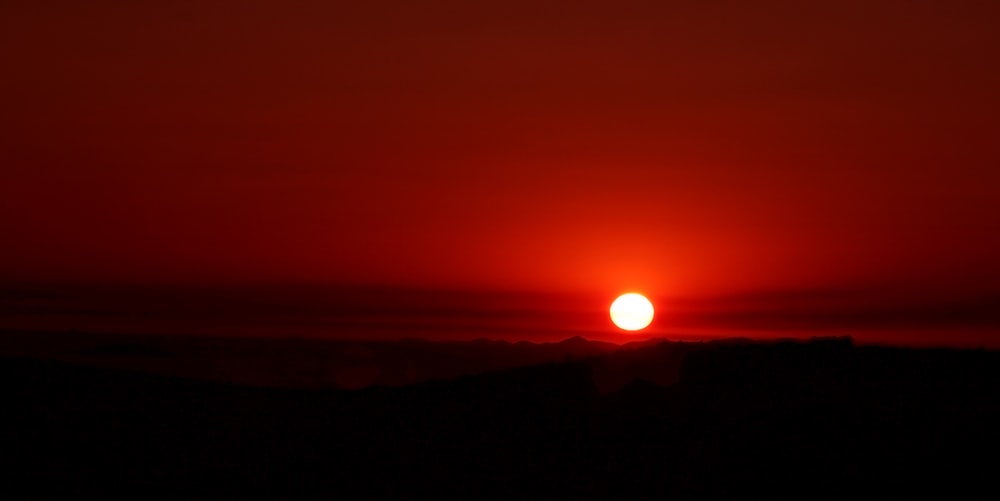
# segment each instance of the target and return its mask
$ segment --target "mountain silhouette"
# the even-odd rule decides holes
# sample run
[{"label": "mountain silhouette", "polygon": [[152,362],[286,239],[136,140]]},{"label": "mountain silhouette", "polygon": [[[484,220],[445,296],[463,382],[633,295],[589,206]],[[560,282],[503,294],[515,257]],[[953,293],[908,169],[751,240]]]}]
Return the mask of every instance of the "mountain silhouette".
[{"label": "mountain silhouette", "polygon": [[[467,497],[484,498],[735,498],[786,497],[833,500],[857,496],[991,498],[998,494],[990,458],[1000,444],[1000,353],[982,350],[926,350],[856,346],[848,339],[819,339],[807,342],[654,343],[611,351],[583,339],[532,346],[515,343],[392,343],[369,353],[367,344],[350,345],[355,358],[399,356],[428,357],[426,362],[460,359],[485,360],[479,350],[497,349],[504,361],[555,356],[557,360],[392,386],[374,385],[358,390],[296,386],[246,385],[67,360],[12,355],[0,359],[0,378],[6,406],[0,422],[8,467],[3,470],[5,490],[12,498],[149,497],[324,499],[329,498]],[[602,389],[601,376],[625,383]],[[669,377],[668,384],[633,374]]]}]

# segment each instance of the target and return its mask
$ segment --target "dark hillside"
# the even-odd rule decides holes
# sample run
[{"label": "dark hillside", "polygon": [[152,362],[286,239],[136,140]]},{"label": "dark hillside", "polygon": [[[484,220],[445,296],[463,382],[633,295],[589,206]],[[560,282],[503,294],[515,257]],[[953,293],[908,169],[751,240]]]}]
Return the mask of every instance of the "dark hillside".
[{"label": "dark hillside", "polygon": [[[991,458],[1000,447],[1000,354],[986,351],[921,350],[857,347],[844,340],[803,343],[724,343],[685,354],[678,383],[667,386],[639,378],[606,395],[597,391],[592,362],[572,362],[525,367],[399,387],[373,387],[360,391],[256,388],[17,358],[0,360],[6,407],[2,420],[5,489],[16,498],[147,497],[190,498],[367,498],[441,496],[472,498],[589,498],[626,497],[737,498],[772,496],[837,499],[876,494],[887,496],[933,495],[951,498],[992,498],[997,494]],[[644,357],[653,357],[662,346],[650,345]]]}]

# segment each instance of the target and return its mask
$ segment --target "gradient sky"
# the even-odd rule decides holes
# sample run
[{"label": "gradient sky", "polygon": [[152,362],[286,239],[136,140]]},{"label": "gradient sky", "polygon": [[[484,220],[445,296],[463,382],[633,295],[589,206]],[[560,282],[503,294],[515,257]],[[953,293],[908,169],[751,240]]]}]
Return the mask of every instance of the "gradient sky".
[{"label": "gradient sky", "polygon": [[767,312],[833,296],[818,310],[903,318],[912,311],[970,312],[962,322],[988,317],[1000,293],[1000,13],[996,2],[844,0],[807,2],[643,1],[392,1],[370,2],[205,0],[160,2],[9,0],[0,5],[0,276],[10,283],[318,283],[457,290],[564,292],[609,295],[631,289],[681,301],[738,301],[744,314],[757,297],[768,297]]}]

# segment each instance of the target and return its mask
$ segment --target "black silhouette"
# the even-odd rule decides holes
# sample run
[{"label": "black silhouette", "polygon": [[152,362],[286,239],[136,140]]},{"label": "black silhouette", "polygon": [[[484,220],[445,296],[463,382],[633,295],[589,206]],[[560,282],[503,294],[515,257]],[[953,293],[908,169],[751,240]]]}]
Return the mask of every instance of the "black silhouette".
[{"label": "black silhouette", "polygon": [[[996,495],[993,458],[999,444],[996,424],[1000,407],[1000,353],[982,350],[925,350],[854,346],[849,338],[792,342],[661,343],[613,350],[578,339],[551,345],[534,345],[540,352],[572,347],[570,359],[392,387],[381,385],[358,390],[240,385],[61,361],[9,357],[0,361],[7,410],[3,414],[4,490],[28,498],[134,497],[203,498],[367,498],[441,496],[471,498],[741,498],[771,496],[838,499],[870,495],[990,498]],[[444,344],[408,342],[423,347],[424,356],[437,347],[459,359],[497,344],[482,342]],[[116,352],[161,357],[160,351],[118,347]],[[630,370],[659,380],[636,378],[617,386]],[[503,349],[530,351],[532,344],[508,345]],[[382,350],[399,350],[398,343],[385,343]]]}]

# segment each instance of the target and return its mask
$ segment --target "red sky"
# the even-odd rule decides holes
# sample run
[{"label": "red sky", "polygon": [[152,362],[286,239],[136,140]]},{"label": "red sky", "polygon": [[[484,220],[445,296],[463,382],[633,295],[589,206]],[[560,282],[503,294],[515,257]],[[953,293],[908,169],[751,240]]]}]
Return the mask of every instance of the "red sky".
[{"label": "red sky", "polygon": [[[309,283],[484,291],[494,290],[608,295],[632,289],[706,309],[734,303],[772,319],[818,297],[831,298],[807,314],[842,318],[925,318],[909,312],[941,311],[940,318],[975,324],[1000,302],[1000,66],[1000,8],[993,2],[884,1],[750,2],[681,1],[437,1],[417,2],[241,1],[153,2],[12,0],[0,6],[0,276],[9,283]],[[754,324],[728,314],[703,314],[719,322]]]}]

